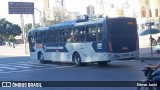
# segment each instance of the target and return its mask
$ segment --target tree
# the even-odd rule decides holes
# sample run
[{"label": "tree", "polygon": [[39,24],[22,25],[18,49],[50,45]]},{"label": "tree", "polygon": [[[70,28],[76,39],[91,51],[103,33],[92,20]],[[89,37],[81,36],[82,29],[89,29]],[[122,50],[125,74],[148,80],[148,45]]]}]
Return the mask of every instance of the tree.
[{"label": "tree", "polygon": [[24,28],[26,32],[30,29],[32,28],[32,23],[29,23],[25,25]]},{"label": "tree", "polygon": [[12,36],[14,37],[21,34],[22,32],[20,26],[19,26],[15,24],[11,24],[13,23],[7,21],[5,18],[1,18],[3,19],[0,19],[0,37],[2,40],[3,41],[7,41],[9,39],[10,35],[14,35]]},{"label": "tree", "polygon": [[66,15],[67,17],[65,10],[66,12],[65,8],[61,7],[54,7],[53,10],[53,15],[54,23],[56,24],[64,20],[66,20]]},{"label": "tree", "polygon": [[[29,23],[25,25],[24,28],[26,32],[30,29],[32,28],[32,23]],[[41,27],[40,24],[36,23],[35,26],[35,28],[37,28]]]}]

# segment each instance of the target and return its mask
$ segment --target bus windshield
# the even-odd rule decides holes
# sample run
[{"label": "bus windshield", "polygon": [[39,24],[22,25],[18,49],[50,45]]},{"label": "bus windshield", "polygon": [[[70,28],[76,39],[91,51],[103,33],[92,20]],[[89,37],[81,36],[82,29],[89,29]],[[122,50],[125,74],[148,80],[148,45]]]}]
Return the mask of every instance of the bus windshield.
[{"label": "bus windshield", "polygon": [[137,34],[135,33],[137,29],[136,19],[130,18],[124,19],[123,17],[121,18],[111,18],[109,19],[107,25],[108,23],[108,27],[109,33],[111,36],[119,36],[130,35]]}]

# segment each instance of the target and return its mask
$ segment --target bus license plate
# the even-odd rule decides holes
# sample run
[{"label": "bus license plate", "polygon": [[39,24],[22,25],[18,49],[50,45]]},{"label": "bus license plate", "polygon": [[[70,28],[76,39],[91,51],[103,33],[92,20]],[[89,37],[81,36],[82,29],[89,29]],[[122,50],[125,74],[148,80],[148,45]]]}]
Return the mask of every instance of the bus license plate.
[{"label": "bus license plate", "polygon": [[123,57],[125,57],[129,56],[129,54],[123,54]]}]

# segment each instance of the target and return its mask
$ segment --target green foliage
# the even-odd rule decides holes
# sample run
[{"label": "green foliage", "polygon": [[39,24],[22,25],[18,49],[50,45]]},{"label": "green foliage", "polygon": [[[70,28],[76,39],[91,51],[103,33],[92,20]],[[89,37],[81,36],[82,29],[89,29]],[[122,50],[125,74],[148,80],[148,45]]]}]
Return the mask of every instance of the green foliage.
[{"label": "green foliage", "polygon": [[[29,23],[25,25],[24,28],[26,32],[32,28],[32,23]],[[40,26],[40,24],[35,24],[35,28],[39,28]]]},{"label": "green foliage", "polygon": [[16,40],[13,35],[10,35],[7,41],[11,42],[15,42]]},{"label": "green foliage", "polygon": [[4,41],[5,39],[5,41],[10,39],[8,38],[12,35],[14,37],[21,34],[22,32],[20,26],[19,26],[8,21],[4,18],[0,19],[0,35],[1,37],[0,38]]},{"label": "green foliage", "polygon": [[26,32],[30,29],[32,28],[32,23],[29,23],[25,25],[24,28]]}]

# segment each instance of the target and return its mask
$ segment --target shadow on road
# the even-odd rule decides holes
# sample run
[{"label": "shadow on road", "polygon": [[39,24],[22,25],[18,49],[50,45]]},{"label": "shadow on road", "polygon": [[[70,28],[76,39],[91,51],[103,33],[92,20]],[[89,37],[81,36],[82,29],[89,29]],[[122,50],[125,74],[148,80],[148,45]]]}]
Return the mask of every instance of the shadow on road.
[{"label": "shadow on road", "polygon": [[35,60],[31,60],[29,56],[12,56],[14,57],[10,56],[0,56],[0,62],[1,64],[5,63],[9,63],[22,62],[30,61],[34,61]]}]

